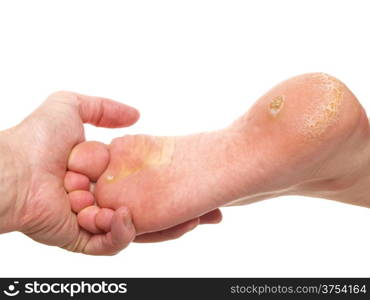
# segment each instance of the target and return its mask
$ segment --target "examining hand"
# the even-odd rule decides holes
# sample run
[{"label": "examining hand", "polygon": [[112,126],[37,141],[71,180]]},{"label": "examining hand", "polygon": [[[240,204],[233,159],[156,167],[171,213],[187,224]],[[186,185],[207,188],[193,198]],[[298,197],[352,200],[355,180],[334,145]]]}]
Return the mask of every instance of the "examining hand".
[{"label": "examining hand", "polygon": [[65,190],[63,181],[66,171],[68,157],[73,147],[85,140],[83,123],[89,123],[96,126],[110,128],[130,126],[138,120],[139,114],[137,110],[126,105],[102,98],[85,96],[69,92],[58,92],[53,94],[33,113],[20,124],[13,128],[0,133],[0,143],[2,175],[0,181],[1,200],[0,205],[0,233],[18,230],[37,241],[46,244],[61,247],[71,251],[97,255],[106,254],[113,254],[125,248],[135,237],[135,229],[131,221],[130,211],[123,207],[115,211],[110,232],[103,234],[91,234],[79,227],[76,214],[71,211],[70,203]]}]

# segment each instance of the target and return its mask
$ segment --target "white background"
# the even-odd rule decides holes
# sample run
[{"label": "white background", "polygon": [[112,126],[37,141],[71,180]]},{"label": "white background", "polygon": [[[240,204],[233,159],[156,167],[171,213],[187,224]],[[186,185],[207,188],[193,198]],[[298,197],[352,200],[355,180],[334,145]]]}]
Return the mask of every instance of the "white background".
[{"label": "white background", "polygon": [[[221,128],[245,112],[258,97],[280,81],[299,73],[322,71],[335,75],[347,84],[369,110],[370,84],[369,1],[199,1],[91,1],[25,1],[0,1],[0,128],[4,129],[16,124],[32,111],[52,92],[61,89],[109,97],[136,106],[141,110],[142,120],[130,129],[111,130],[88,128],[88,138],[108,142],[114,137],[130,133],[142,133],[164,135],[176,135]],[[19,233],[13,233],[0,236],[0,276],[264,276],[370,276],[370,213],[368,209],[318,199],[291,197],[271,200],[244,207],[224,209],[224,220],[221,225],[201,227],[179,240],[160,244],[140,245],[134,244],[116,257],[89,257],[38,244]]]}]

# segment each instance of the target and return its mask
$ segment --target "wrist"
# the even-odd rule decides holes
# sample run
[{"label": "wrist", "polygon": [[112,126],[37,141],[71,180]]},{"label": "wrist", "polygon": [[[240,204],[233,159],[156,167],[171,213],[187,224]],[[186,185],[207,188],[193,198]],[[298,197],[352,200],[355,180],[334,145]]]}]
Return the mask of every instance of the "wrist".
[{"label": "wrist", "polygon": [[4,233],[14,231],[18,229],[17,223],[20,215],[20,211],[21,207],[19,199],[23,197],[23,185],[21,183],[23,169],[21,161],[17,159],[17,150],[12,141],[15,137],[13,136],[12,129],[0,132],[0,210],[0,233]]}]

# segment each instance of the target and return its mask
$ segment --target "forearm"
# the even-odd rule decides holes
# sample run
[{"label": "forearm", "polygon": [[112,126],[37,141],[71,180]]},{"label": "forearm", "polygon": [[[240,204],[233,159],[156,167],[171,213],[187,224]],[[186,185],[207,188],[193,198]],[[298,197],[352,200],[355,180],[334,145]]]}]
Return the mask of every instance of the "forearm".
[{"label": "forearm", "polygon": [[14,158],[14,149],[11,149],[11,146],[9,142],[9,132],[3,130],[0,134],[0,204],[0,233],[5,233],[10,231],[15,230],[14,221],[14,213],[16,209],[17,197],[19,187],[18,178],[18,164]]}]

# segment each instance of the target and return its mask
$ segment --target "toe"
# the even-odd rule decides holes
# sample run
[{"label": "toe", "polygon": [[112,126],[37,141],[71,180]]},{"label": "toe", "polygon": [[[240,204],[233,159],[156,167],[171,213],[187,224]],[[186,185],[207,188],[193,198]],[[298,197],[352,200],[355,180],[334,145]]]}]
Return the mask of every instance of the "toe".
[{"label": "toe", "polygon": [[114,214],[114,210],[105,208],[101,208],[99,212],[97,214],[95,219],[96,225],[98,228],[105,232],[107,232],[111,231],[111,227]]},{"label": "toe", "polygon": [[102,230],[99,229],[96,224],[96,216],[99,212],[100,208],[94,205],[87,207],[82,210],[79,212],[77,217],[79,225],[86,230],[91,233],[94,234],[102,233]]},{"label": "toe", "polygon": [[72,210],[76,213],[78,213],[85,208],[90,206],[94,204],[94,197],[92,193],[88,191],[74,191],[68,194]]},{"label": "toe", "polygon": [[78,145],[73,149],[68,162],[68,169],[71,171],[86,175],[91,181],[96,182],[97,180],[105,170],[107,168],[110,158],[108,147],[104,144],[99,142],[85,142]]},{"label": "toe", "polygon": [[93,235],[86,245],[84,249],[84,253],[92,255],[112,255],[116,254],[125,248],[134,240],[136,233],[135,228],[133,224],[131,219],[131,215],[128,209],[124,207],[121,207],[114,212],[111,223],[111,230],[104,234],[99,234]]},{"label": "toe", "polygon": [[88,191],[90,187],[90,181],[88,177],[84,175],[70,171],[68,171],[65,176],[64,181],[64,185],[67,192],[70,192],[78,190],[83,190]]}]

